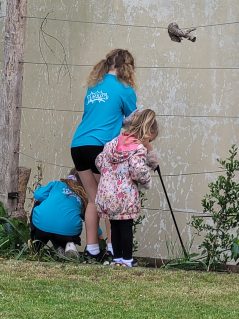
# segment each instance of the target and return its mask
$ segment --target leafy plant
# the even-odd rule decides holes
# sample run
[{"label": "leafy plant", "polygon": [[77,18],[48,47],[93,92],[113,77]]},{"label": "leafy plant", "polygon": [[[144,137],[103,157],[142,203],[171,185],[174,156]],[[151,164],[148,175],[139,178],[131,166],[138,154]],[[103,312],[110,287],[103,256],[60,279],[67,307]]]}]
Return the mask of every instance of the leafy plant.
[{"label": "leafy plant", "polygon": [[192,253],[191,250],[193,245],[194,239],[193,237],[192,240],[189,242],[184,243],[186,251],[187,254],[185,255],[183,250],[178,247],[177,240],[174,242],[169,241],[165,240],[169,261],[163,262],[163,268],[174,268],[186,270],[206,270],[207,266],[204,262],[203,257],[201,257],[199,253]]},{"label": "leafy plant", "polygon": [[[145,215],[139,215],[139,217],[135,220],[133,222],[133,234],[134,238],[133,239],[133,252],[136,252],[138,250],[139,244],[135,237],[135,235],[137,231],[139,225],[142,224],[143,221],[145,217]],[[144,192],[140,191],[140,196],[141,208],[144,208],[144,202],[147,200]]]},{"label": "leafy plant", "polygon": [[32,185],[27,187],[28,191],[28,193],[32,196],[28,199],[30,199],[30,203],[28,205],[28,209],[31,210],[33,206],[34,202],[34,195],[33,195],[35,191],[38,187],[42,185],[43,175],[43,163],[39,161],[37,164],[37,171],[35,175],[33,177]]},{"label": "leafy plant", "polygon": [[26,248],[29,237],[29,226],[24,222],[14,218],[8,218],[6,211],[2,203],[0,201],[0,255],[7,257],[13,256],[17,256],[22,250]]},{"label": "leafy plant", "polygon": [[229,151],[230,155],[226,160],[218,160],[222,168],[225,169],[225,176],[219,176],[216,181],[209,184],[210,193],[205,195],[202,201],[203,213],[210,214],[210,219],[205,219],[201,217],[194,217],[191,224],[196,230],[198,235],[204,235],[204,239],[199,247],[202,251],[202,255],[206,255],[205,261],[207,265],[207,270],[214,269],[220,264],[224,264],[231,260],[237,261],[239,257],[239,183],[236,181],[235,174],[239,169],[239,162],[236,158],[238,149],[234,144]]},{"label": "leafy plant", "polygon": [[0,202],[0,217],[7,217],[6,211],[4,207],[2,202]]}]

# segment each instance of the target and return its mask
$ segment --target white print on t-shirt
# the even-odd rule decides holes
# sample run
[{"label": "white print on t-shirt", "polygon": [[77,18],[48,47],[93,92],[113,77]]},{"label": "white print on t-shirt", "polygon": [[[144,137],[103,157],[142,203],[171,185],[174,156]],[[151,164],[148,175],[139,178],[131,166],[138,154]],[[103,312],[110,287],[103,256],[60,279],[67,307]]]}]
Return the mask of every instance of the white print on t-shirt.
[{"label": "white print on t-shirt", "polygon": [[93,103],[92,104],[96,101],[100,102],[104,102],[109,99],[109,98],[108,94],[101,91],[95,91],[97,92],[92,92],[88,95],[87,96],[88,103],[87,104]]},{"label": "white print on t-shirt", "polygon": [[80,202],[80,198],[73,192],[69,189],[67,188],[63,188],[63,191],[62,191],[64,195],[71,196],[75,197],[78,202]]}]

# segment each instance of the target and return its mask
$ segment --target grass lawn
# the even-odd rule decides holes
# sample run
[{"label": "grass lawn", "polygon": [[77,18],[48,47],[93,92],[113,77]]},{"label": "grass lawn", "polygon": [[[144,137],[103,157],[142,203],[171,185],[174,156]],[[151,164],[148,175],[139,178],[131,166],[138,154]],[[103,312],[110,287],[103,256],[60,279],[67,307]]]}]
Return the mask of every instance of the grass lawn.
[{"label": "grass lawn", "polygon": [[76,265],[56,263],[46,263],[11,261],[0,260],[0,319],[42,319],[57,318],[75,319],[92,318],[96,319],[121,318],[151,318],[172,318],[189,319],[239,318],[239,274],[227,274],[163,270],[138,268],[132,269],[114,268],[92,265]]}]

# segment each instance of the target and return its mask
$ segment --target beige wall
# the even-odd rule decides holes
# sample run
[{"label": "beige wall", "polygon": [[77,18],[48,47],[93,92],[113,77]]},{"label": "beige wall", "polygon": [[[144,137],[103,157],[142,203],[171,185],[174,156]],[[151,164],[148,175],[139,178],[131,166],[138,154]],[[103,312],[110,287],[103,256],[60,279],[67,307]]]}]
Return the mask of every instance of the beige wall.
[{"label": "beige wall", "polygon": [[[207,184],[216,178],[217,173],[189,175],[178,175],[194,172],[209,172],[218,170],[217,157],[225,157],[230,146],[234,143],[239,144],[239,118],[230,118],[238,115],[238,70],[216,69],[202,69],[154,68],[154,66],[185,67],[238,67],[239,55],[238,24],[200,28],[196,30],[197,39],[195,43],[185,40],[181,43],[171,42],[166,29],[142,27],[142,25],[167,27],[170,22],[177,21],[179,26],[186,27],[213,24],[239,20],[239,0],[202,0],[198,1],[180,0],[91,0],[87,1],[61,0],[28,0],[28,16],[45,17],[48,12],[52,12],[48,17],[60,20],[48,20],[44,30],[59,40],[64,46],[69,67],[71,82],[71,88],[68,74],[57,65],[48,65],[49,84],[47,78],[47,69],[43,63],[41,51],[48,63],[59,63],[65,56],[60,44],[55,39],[44,36],[54,53],[48,48],[41,34],[39,43],[39,32],[42,20],[27,18],[27,25],[25,60],[34,64],[25,63],[22,119],[21,128],[21,152],[25,154],[20,157],[21,165],[32,167],[34,177],[37,163],[33,158],[44,161],[44,182],[64,176],[72,165],[69,148],[72,135],[82,115],[85,79],[91,68],[99,60],[112,48],[120,47],[129,49],[135,56],[137,65],[138,101],[140,105],[152,108],[157,112],[160,129],[160,136],[155,145],[157,149],[163,174],[177,176],[163,177],[174,208],[184,212],[175,212],[176,217],[185,242],[189,243],[193,235],[187,224],[192,216],[187,211],[201,212],[201,198],[207,191]],[[145,210],[146,217],[137,234],[140,241],[139,254],[143,256],[164,257],[168,256],[165,242],[172,243],[176,240],[175,230],[167,207],[158,176],[153,174],[153,189],[147,193],[148,200],[146,204],[150,209]],[[61,20],[103,22],[122,25],[114,25],[71,22]],[[37,110],[29,108],[45,108],[54,110]],[[123,26],[124,25],[141,25],[141,27]]]},{"label": "beige wall", "polygon": [[6,7],[5,9],[6,4],[5,0],[0,0],[0,70],[2,70],[3,60],[3,43],[4,37],[3,39],[4,33],[4,21],[5,21],[4,17],[6,13]]}]

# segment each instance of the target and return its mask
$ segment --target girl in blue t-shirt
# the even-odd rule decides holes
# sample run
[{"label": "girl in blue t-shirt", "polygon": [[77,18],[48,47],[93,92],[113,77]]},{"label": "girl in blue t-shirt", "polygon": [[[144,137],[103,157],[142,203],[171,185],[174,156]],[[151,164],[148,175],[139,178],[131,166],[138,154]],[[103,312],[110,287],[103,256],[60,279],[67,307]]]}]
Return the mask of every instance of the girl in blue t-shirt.
[{"label": "girl in blue t-shirt", "polygon": [[[100,175],[95,165],[95,160],[98,154],[102,151],[105,144],[114,138],[119,135],[124,118],[130,115],[136,108],[136,101],[134,72],[135,72],[134,58],[128,50],[116,49],[110,52],[105,58],[95,65],[88,78],[88,87],[84,102],[84,113],[81,121],[74,134],[71,146],[71,152],[72,158],[88,197],[88,202],[85,215],[86,231],[86,243],[87,241],[86,253],[89,257],[96,258],[100,254],[97,232],[99,222],[95,204],[95,198],[100,177]],[[110,234],[108,233],[109,240]]]},{"label": "girl in blue t-shirt", "polygon": [[36,202],[31,215],[31,239],[36,241],[34,246],[38,251],[41,246],[49,241],[51,241],[55,249],[62,255],[67,255],[73,257],[78,257],[78,252],[75,244],[80,245],[80,236],[82,231],[84,215],[87,204],[87,196],[81,183],[78,175],[76,171],[72,170],[70,175],[65,179],[50,182],[45,186],[40,186],[34,193],[34,198]]}]

